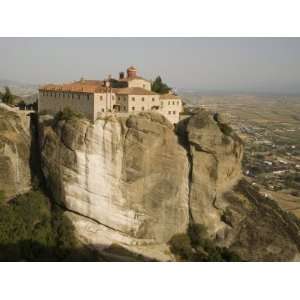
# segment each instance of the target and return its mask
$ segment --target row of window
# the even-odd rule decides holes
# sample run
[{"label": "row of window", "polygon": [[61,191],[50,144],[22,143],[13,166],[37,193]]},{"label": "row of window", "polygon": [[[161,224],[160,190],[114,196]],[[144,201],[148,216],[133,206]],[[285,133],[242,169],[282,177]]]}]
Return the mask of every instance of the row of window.
[{"label": "row of window", "polygon": [[[131,100],[134,101],[135,101],[135,97],[131,97]],[[144,102],[145,98],[143,97],[142,96],[141,101]],[[152,98],[152,102],[156,101],[155,100],[155,98]]]},{"label": "row of window", "polygon": [[[171,115],[172,113],[172,111],[168,111],[168,114]],[[174,116],[176,113],[176,111],[173,111]]]},{"label": "row of window", "polygon": [[168,101],[168,105],[171,105],[171,102],[172,102],[172,105],[176,105],[175,104],[179,105],[179,101],[173,101]]},{"label": "row of window", "polygon": [[[131,100],[134,101],[137,99],[135,97],[131,97]],[[145,100],[144,96],[143,98],[142,96],[141,101],[144,102]],[[100,96],[100,100],[103,100],[103,96]],[[118,97],[118,101],[121,101],[121,97]],[[152,98],[152,102],[156,101],[155,100],[155,98]],[[128,99],[124,98],[123,97],[123,101],[125,101]],[[112,100],[114,100],[114,95],[112,95]]]},{"label": "row of window", "polygon": [[[135,111],[135,107],[133,105],[131,108],[131,111]],[[141,107],[141,111],[145,111],[145,107]],[[124,106],[123,109],[125,112],[127,110],[126,106]],[[103,108],[100,110],[103,112],[105,112],[105,109]],[[172,113],[175,114],[175,111]],[[171,114],[171,112],[168,113]]]},{"label": "row of window", "polygon": [[[135,111],[135,107],[133,106],[131,110],[134,111]],[[141,110],[144,111],[146,109],[143,107],[141,107]]]},{"label": "row of window", "polygon": [[42,95],[45,96],[57,98],[59,98],[80,99],[81,97],[82,96],[87,99],[89,100],[91,95],[89,94],[71,93],[66,93],[48,92],[41,92]]},{"label": "row of window", "polygon": [[[43,96],[48,96],[56,98],[56,97],[61,98],[59,97],[65,98],[75,99],[74,98],[80,99],[81,94],[79,93],[65,93],[47,92],[41,92]],[[179,105],[180,102],[178,101],[168,101],[168,105],[175,105],[175,104]],[[90,94],[83,94],[84,97],[89,100],[90,98]],[[134,101],[136,100],[135,97],[131,97],[131,100]],[[143,97],[142,96],[141,101],[144,102],[145,98]],[[101,100],[103,100],[103,96],[101,94],[100,99]],[[112,95],[112,100],[115,100],[114,95]],[[152,98],[152,102],[154,102],[156,98]],[[119,102],[121,98],[122,97],[118,97]],[[163,103],[161,103],[161,107],[163,107]],[[126,98],[123,98],[124,101],[126,101]]]},{"label": "row of window", "polygon": [[[101,94],[100,99],[101,100],[103,100],[103,96]],[[112,100],[114,100],[114,95],[112,95]]]}]

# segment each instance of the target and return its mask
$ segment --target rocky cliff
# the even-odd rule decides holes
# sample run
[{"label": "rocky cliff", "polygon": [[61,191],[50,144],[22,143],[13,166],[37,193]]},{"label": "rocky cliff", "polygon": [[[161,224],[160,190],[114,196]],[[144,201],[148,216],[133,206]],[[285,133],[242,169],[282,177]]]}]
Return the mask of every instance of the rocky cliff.
[{"label": "rocky cliff", "polygon": [[273,201],[263,198],[242,179],[241,164],[243,145],[239,138],[219,115],[213,115],[201,109],[198,113],[178,124],[176,132],[171,124],[161,115],[153,113],[143,113],[120,118],[113,116],[98,120],[93,124],[84,120],[76,119],[55,121],[41,119],[39,126],[42,169],[50,190],[55,201],[66,207],[81,240],[102,250],[116,243],[126,246],[130,250],[141,253],[150,257],[164,260],[173,259],[166,244],[175,233],[185,232],[191,223],[204,224],[208,229],[210,237],[220,245],[235,250],[244,260],[297,260],[300,246],[298,220],[279,209]]},{"label": "rocky cliff", "polygon": [[9,199],[19,194],[21,194],[31,189],[31,171],[30,167],[31,149],[31,142],[30,117],[25,113],[18,113],[8,110],[4,105],[0,107],[0,190],[5,199]]},{"label": "rocky cliff", "polygon": [[[185,149],[178,144],[177,137],[173,132],[172,126],[159,114],[147,114],[140,116],[133,116],[123,119],[110,118],[98,120],[94,125],[87,121],[61,121],[54,127],[43,127],[41,144],[42,150],[42,168],[55,199],[63,204],[69,210],[95,221],[97,225],[95,230],[102,229],[110,231],[112,235],[117,236],[117,241],[122,241],[130,244],[139,243],[166,242],[173,234],[186,230],[189,221],[188,200],[188,175],[189,169]],[[106,243],[102,240],[104,234],[100,232],[98,243]],[[95,235],[91,234],[89,238],[95,239]]]}]

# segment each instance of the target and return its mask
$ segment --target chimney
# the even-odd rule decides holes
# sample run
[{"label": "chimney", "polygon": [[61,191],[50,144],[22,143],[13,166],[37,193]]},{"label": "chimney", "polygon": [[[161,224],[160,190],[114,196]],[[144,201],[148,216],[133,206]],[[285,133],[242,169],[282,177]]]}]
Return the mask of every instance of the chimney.
[{"label": "chimney", "polygon": [[119,80],[124,79],[124,72],[120,72],[119,75],[119,79],[121,79]]}]

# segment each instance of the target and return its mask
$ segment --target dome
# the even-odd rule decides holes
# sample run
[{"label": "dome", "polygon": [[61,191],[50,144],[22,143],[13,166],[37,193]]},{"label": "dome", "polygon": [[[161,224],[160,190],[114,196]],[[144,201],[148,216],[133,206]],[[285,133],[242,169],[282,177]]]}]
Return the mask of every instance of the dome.
[{"label": "dome", "polygon": [[134,66],[130,66],[127,70],[127,77],[129,78],[133,78],[137,76],[137,70]]},{"label": "dome", "polygon": [[126,70],[129,71],[137,71],[136,67],[132,66],[131,66]]}]

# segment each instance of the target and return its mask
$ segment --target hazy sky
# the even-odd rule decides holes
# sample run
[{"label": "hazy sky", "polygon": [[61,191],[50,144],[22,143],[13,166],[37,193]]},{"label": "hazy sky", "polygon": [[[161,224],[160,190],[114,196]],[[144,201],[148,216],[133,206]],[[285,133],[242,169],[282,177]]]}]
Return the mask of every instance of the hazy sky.
[{"label": "hazy sky", "polygon": [[119,72],[126,69],[130,65],[134,65],[138,68],[139,74],[149,79],[153,79],[159,73],[165,81],[174,87],[183,88],[195,88],[205,91],[269,92],[274,93],[300,93],[300,38],[0,38],[0,79],[6,79],[39,84],[50,82],[66,82],[78,79],[82,76],[88,79],[101,79],[110,74],[117,77]]}]

